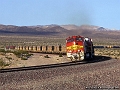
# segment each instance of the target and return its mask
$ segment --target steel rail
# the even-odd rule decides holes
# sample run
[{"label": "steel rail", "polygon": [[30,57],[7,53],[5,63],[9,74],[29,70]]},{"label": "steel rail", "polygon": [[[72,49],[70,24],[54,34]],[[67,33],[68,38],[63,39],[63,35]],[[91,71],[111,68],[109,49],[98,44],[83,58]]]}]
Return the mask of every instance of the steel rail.
[{"label": "steel rail", "polygon": [[68,62],[55,64],[53,64],[42,65],[34,66],[22,67],[12,68],[0,69],[0,73],[12,72],[19,71],[32,70],[40,69],[53,68],[62,67],[76,65],[87,64],[91,63],[100,62],[106,60],[107,59],[108,60],[112,59],[110,57],[102,56],[95,56],[93,60],[86,60],[78,61],[74,61],[70,62],[72,61]]}]

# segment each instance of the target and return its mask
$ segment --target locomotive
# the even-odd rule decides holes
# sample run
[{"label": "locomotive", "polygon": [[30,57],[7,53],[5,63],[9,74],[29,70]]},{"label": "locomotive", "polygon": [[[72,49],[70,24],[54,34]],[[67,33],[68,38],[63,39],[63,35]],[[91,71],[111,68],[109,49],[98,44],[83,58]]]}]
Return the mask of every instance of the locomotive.
[{"label": "locomotive", "polygon": [[72,61],[75,60],[85,60],[92,59],[94,56],[94,50],[93,43],[91,38],[85,37],[79,35],[77,36],[73,36],[66,38],[66,49],[67,57],[71,59]]}]

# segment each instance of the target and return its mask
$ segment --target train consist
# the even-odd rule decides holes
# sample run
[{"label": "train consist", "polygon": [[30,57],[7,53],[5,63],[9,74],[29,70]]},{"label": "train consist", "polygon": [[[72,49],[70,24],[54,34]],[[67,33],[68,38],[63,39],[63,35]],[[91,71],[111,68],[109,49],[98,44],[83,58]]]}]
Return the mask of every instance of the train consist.
[{"label": "train consist", "polygon": [[32,52],[45,53],[52,53],[50,54],[55,53],[53,54],[57,53],[55,54],[63,53],[61,54],[66,54],[66,46],[59,45],[55,46],[51,46],[45,45],[47,46],[17,46],[16,45],[15,50],[23,50]]},{"label": "train consist", "polygon": [[72,36],[67,38],[66,39],[66,49],[67,57],[71,59],[72,60],[77,60],[92,59],[94,56],[94,51],[92,39],[86,37],[80,36]]},{"label": "train consist", "polygon": [[[48,45],[44,46],[16,46],[14,47],[16,51],[17,50],[23,50],[33,52],[48,53],[52,53],[56,54],[54,53],[59,54],[59,53],[66,54],[68,55],[66,56],[72,60],[77,60],[92,59],[94,56],[94,49],[92,39],[86,37],[80,36],[72,36],[67,38],[66,39],[66,46],[64,45],[65,46],[61,45],[53,46]],[[6,49],[13,49],[13,46],[12,48],[10,47],[6,47]]]},{"label": "train consist", "polygon": [[11,51],[18,50],[22,50],[31,52],[42,53],[60,54],[66,54],[68,58],[69,58],[73,61],[74,60],[84,60],[91,59],[93,58],[95,54],[98,55],[96,54],[98,53],[94,53],[94,49],[95,47],[95,51],[100,48],[100,49],[105,48],[103,49],[117,48],[115,49],[120,48],[120,46],[112,46],[108,45],[102,46],[104,45],[97,46],[93,46],[93,43],[91,38],[81,36],[77,35],[79,36],[73,36],[66,38],[66,45],[42,45],[36,46],[38,45],[34,46],[24,46],[26,45],[22,46],[6,46],[4,47],[5,51],[9,50]]}]

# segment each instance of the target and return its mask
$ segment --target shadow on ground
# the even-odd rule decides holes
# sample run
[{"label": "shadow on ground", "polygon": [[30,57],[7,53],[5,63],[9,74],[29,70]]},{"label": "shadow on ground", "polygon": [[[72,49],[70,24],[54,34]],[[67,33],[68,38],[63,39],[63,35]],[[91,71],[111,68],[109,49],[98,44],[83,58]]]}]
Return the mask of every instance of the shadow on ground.
[{"label": "shadow on ground", "polygon": [[105,61],[113,59],[112,58],[108,56],[94,56],[94,59],[89,59],[84,61],[87,63],[95,63]]}]

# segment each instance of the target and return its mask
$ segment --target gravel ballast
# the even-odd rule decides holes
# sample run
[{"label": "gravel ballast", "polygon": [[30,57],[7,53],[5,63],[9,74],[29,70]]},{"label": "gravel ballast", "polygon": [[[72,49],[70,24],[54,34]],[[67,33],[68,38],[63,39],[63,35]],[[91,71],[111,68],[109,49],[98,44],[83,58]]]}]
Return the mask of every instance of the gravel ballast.
[{"label": "gravel ballast", "polygon": [[112,59],[110,60],[109,60],[98,62],[82,64],[78,62],[75,64],[62,67],[49,68],[33,70],[24,71],[12,72],[0,73],[0,90],[120,90],[120,60]]}]

